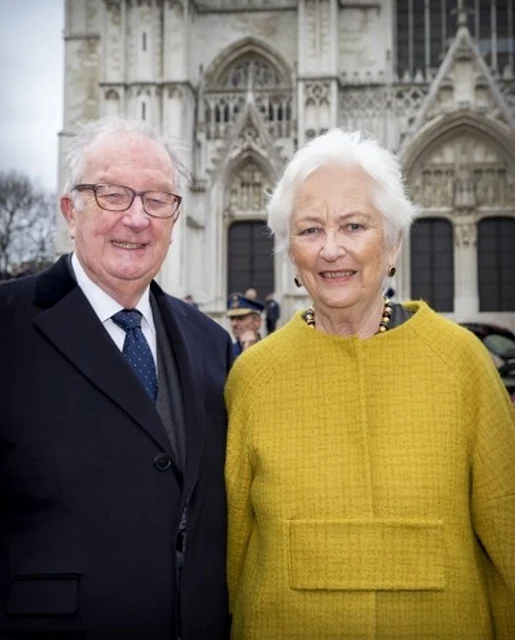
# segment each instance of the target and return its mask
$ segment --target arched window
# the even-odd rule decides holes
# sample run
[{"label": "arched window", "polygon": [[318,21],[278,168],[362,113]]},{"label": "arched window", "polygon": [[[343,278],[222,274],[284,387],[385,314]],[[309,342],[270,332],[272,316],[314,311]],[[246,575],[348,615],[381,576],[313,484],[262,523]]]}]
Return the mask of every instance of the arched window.
[{"label": "arched window", "polygon": [[478,226],[478,283],[480,303],[480,311],[515,311],[515,219],[511,218],[494,217],[481,219]]},{"label": "arched window", "polygon": [[[220,114],[219,119],[215,118],[210,121],[206,118],[207,139],[213,139],[224,137],[230,134],[247,99],[248,95],[252,93],[256,108],[262,116],[269,133],[274,139],[290,136],[292,91],[289,75],[280,63],[267,53],[252,48],[233,55],[224,63],[214,64],[213,68],[206,73],[205,100],[210,103],[215,110],[218,108]],[[218,122],[225,126],[216,126]]]},{"label": "arched window", "polygon": [[144,122],[146,119],[147,111],[146,106],[146,102],[143,101],[141,104],[141,118]]},{"label": "arched window", "polygon": [[274,291],[274,271],[273,240],[264,221],[243,221],[234,223],[229,227],[228,240],[228,295],[236,291],[243,292],[251,286],[257,290],[259,299],[264,300],[266,295]]},{"label": "arched window", "polygon": [[422,218],[415,223],[411,232],[410,244],[411,260],[411,298],[416,299],[422,299],[428,302],[436,311],[447,312],[452,312],[454,308],[454,273],[453,232],[452,225],[448,220],[439,218]]}]

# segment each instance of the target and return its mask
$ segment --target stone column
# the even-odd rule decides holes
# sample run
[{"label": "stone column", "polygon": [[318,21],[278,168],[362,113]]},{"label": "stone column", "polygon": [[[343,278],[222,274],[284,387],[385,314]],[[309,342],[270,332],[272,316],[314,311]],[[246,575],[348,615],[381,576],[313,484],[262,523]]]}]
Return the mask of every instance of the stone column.
[{"label": "stone column", "polygon": [[473,317],[479,312],[477,265],[477,227],[473,210],[459,213],[454,223],[455,257],[454,267],[455,279],[455,288],[454,311],[458,321]]},{"label": "stone column", "polygon": [[[191,147],[194,143],[193,132],[193,114],[195,110],[195,100],[187,74],[187,46],[189,31],[188,3],[177,0],[167,0],[163,5],[163,9],[161,14],[163,39],[161,49],[161,65],[163,77],[162,105],[161,109],[163,130],[170,136],[179,139]],[[186,254],[188,227],[187,222],[188,210],[191,205],[188,190],[184,188],[180,215],[173,232],[173,242],[158,279],[165,290],[180,297],[186,293],[186,274],[191,262],[201,260],[203,256],[190,256]],[[183,158],[189,171],[191,169],[190,158]]]}]

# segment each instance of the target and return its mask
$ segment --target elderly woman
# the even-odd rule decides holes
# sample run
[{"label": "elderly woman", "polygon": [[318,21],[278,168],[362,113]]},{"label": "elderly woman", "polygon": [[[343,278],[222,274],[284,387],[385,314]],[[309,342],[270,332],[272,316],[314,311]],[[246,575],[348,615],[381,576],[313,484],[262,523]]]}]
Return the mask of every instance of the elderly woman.
[{"label": "elderly woman", "polygon": [[515,413],[488,353],[471,333],[432,311],[425,302],[391,303],[382,297],[416,210],[405,194],[397,161],[375,142],[359,134],[332,130],[297,152],[274,191],[269,204],[269,226],[294,265],[297,281],[308,290],[314,305],[240,357],[232,369],[226,390],[230,419],[226,474],[229,510],[228,579],[235,640],[374,640],[513,640],[515,636]]}]

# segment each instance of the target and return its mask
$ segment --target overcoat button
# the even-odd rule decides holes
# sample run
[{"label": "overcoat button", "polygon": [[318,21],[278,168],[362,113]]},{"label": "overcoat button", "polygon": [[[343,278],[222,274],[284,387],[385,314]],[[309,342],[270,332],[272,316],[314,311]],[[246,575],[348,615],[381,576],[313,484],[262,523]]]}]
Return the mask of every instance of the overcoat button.
[{"label": "overcoat button", "polygon": [[172,462],[169,455],[162,452],[157,454],[154,458],[153,462],[155,466],[159,471],[164,471],[171,467]]}]

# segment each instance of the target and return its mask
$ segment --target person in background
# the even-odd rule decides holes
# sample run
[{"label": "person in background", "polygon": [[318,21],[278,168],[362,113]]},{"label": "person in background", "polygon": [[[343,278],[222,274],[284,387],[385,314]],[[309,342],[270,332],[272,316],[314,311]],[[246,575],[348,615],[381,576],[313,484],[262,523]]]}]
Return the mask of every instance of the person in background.
[{"label": "person in background", "polygon": [[229,421],[226,478],[228,493],[228,575],[233,640],[305,640],[386,639],[511,640],[515,639],[515,411],[487,351],[472,333],[436,313],[423,300],[396,304],[382,297],[417,209],[406,196],[398,162],[386,149],[361,133],[334,129],[308,143],[293,156],[268,203],[269,222],[277,247],[291,259],[297,284],[304,285],[314,303],[277,331],[237,358],[226,387]]},{"label": "person in background", "polygon": [[181,208],[182,168],[170,143],[144,124],[111,119],[92,122],[79,128],[71,139],[61,208],[76,248],[43,273],[3,284],[0,291],[0,351],[2,355],[0,405],[0,637],[5,638],[87,638],[93,640],[226,640],[229,624],[225,575],[226,545],[226,507],[223,474],[226,428],[223,387],[233,357],[230,336],[216,323],[186,303],[166,294],[153,279],[166,257]]},{"label": "person in background", "polygon": [[245,296],[240,293],[234,293],[229,296],[227,303],[227,316],[230,321],[232,333],[234,337],[233,346],[233,356],[238,356],[244,351],[261,339],[260,332],[262,321],[262,313],[264,309],[264,305],[256,299],[252,299]]},{"label": "person in background", "polygon": [[280,306],[278,302],[274,299],[274,293],[269,293],[265,299],[265,323],[268,336],[276,330],[277,321],[278,323],[280,316]]},{"label": "person in background", "polygon": [[257,295],[257,291],[255,288],[251,287],[246,290],[244,295],[247,299],[252,300],[257,300],[258,294]]}]

